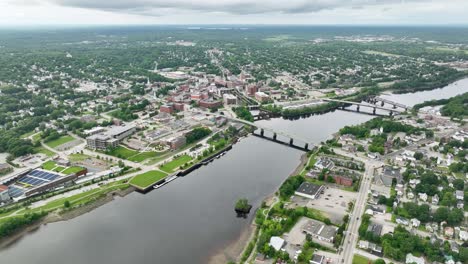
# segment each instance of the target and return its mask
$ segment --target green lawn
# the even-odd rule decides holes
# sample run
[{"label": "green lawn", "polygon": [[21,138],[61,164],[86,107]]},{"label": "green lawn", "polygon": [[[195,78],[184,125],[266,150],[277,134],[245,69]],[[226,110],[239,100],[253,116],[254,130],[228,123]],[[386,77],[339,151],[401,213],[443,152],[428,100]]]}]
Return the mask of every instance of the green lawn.
[{"label": "green lawn", "polygon": [[177,168],[186,163],[192,160],[192,157],[191,157],[187,155],[183,155],[179,157],[168,163],[164,164],[160,166],[160,169],[168,173],[173,173]]},{"label": "green lawn", "polygon": [[129,183],[138,187],[142,188],[146,188],[162,179],[167,176],[167,174],[163,172],[159,171],[148,171],[148,172],[138,175],[132,178]]},{"label": "green lawn", "polygon": [[43,165],[42,163],[42,168],[46,170],[52,170],[57,166],[55,162],[53,161],[49,161],[45,162]]},{"label": "green lawn", "polygon": [[367,264],[372,263],[372,261],[365,257],[357,254],[356,253],[353,257],[353,259],[352,264]]},{"label": "green lawn", "polygon": [[70,167],[61,172],[62,173],[66,175],[73,174],[71,173],[76,173],[81,171],[85,169],[84,168],[76,166],[71,166],[73,167]]},{"label": "green lawn", "polygon": [[137,162],[141,162],[149,158],[151,158],[156,156],[160,153],[152,151],[150,152],[142,152],[134,156],[127,158],[131,161]]},{"label": "green lawn", "polygon": [[114,156],[120,158],[129,160],[135,162],[141,162],[149,158],[157,156],[160,153],[152,151],[148,152],[140,152],[130,149],[126,148],[122,146],[119,146],[111,150],[110,152],[106,152],[106,154]]},{"label": "green lawn", "polygon": [[33,150],[37,153],[41,153],[49,157],[51,157],[55,155],[56,155],[56,153],[49,150],[41,146],[42,147],[37,147]]},{"label": "green lawn", "polygon": [[72,141],[76,139],[72,136],[66,135],[54,140],[47,142],[46,141],[46,145],[52,148],[55,148],[61,145]]},{"label": "green lawn", "polygon": [[41,136],[42,132],[40,132],[38,133],[33,136],[32,135],[32,140],[35,142],[37,142],[41,140]]},{"label": "green lawn", "polygon": [[58,172],[60,172],[64,170],[66,168],[64,167],[58,166],[54,168],[53,171]]}]

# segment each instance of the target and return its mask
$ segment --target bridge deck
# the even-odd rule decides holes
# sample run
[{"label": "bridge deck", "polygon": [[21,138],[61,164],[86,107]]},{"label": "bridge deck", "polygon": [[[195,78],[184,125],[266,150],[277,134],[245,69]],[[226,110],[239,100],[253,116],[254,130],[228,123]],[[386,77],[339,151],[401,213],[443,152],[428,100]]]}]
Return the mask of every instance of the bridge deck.
[{"label": "bridge deck", "polygon": [[371,104],[365,103],[356,102],[343,100],[333,99],[323,99],[321,100],[332,102],[336,102],[340,103],[356,105],[364,107],[374,108],[376,109],[383,110],[391,112],[405,112],[405,110],[399,109],[388,108]]},{"label": "bridge deck", "polygon": [[376,100],[379,101],[386,103],[387,103],[403,108],[407,109],[410,108],[410,107],[403,104],[392,101],[391,100],[379,97],[375,97]]}]

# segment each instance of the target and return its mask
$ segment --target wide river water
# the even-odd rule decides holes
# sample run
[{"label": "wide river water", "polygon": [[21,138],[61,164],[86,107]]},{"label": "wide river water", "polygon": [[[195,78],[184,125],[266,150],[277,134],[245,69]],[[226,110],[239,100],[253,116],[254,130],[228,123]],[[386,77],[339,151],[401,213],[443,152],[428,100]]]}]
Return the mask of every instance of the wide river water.
[{"label": "wide river water", "polygon": [[[237,199],[245,197],[257,208],[265,197],[274,192],[295,168],[299,164],[300,156],[303,152],[253,136],[240,140],[225,156],[202,168],[161,188],[147,194],[133,193],[123,198],[119,198],[82,216],[68,221],[49,224],[34,232],[28,234],[9,247],[0,251],[1,263],[16,264],[103,264],[206,263],[209,257],[238,238],[251,222],[253,213],[246,219],[236,218],[233,207]],[[264,125],[304,138],[316,144],[329,138],[343,126],[357,124],[370,120],[372,116],[343,111],[336,111],[322,115],[318,115],[292,121],[281,119],[259,121]],[[441,89],[404,95],[390,95],[385,97],[405,104],[412,105],[428,100],[446,98],[468,91],[468,79],[464,79]]]}]

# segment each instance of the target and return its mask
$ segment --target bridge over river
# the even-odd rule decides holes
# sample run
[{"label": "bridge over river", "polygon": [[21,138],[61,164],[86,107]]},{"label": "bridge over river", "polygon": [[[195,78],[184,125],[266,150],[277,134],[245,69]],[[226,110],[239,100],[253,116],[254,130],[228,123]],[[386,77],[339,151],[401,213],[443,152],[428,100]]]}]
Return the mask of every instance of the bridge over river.
[{"label": "bridge over river", "polygon": [[[308,151],[313,148],[313,144],[309,142],[309,140],[303,138],[298,136],[275,129],[256,123],[241,119],[219,114],[213,113],[203,112],[203,114],[212,116],[217,117],[222,117],[234,122],[243,124],[257,128],[257,130],[260,130],[260,133],[258,134],[254,132],[254,135],[264,138],[269,139],[275,142],[282,144],[287,145],[294,148],[305,151]],[[285,142],[278,140],[278,135],[289,139],[289,141]],[[273,137],[269,138],[265,135],[265,131],[272,133]],[[301,142],[305,145],[299,147],[296,142]]]}]

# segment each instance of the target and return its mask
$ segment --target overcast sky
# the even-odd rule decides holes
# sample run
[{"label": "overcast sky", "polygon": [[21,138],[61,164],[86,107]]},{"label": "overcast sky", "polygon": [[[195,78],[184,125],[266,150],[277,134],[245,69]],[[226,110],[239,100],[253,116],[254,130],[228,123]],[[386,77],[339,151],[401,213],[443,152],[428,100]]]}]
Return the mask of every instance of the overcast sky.
[{"label": "overcast sky", "polygon": [[422,25],[437,24],[443,25],[458,24],[468,25],[468,0],[0,0],[0,26],[20,25],[107,24],[351,24],[376,24],[381,25],[414,24]]}]

